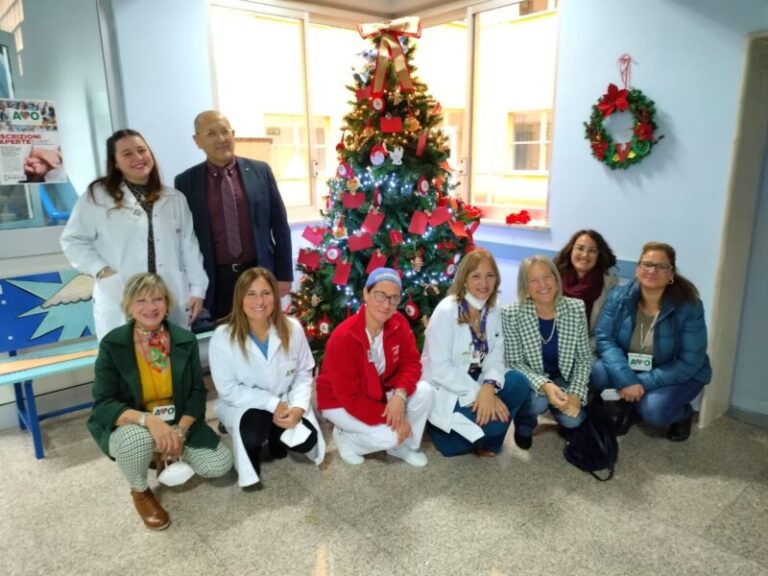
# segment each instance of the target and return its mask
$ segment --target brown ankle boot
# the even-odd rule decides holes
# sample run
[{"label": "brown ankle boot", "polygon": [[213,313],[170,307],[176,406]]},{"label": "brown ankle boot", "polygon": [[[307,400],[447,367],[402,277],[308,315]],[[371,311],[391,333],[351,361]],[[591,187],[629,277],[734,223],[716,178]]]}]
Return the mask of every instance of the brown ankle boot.
[{"label": "brown ankle boot", "polygon": [[146,527],[153,530],[163,530],[168,527],[170,523],[170,519],[168,514],[156,500],[150,488],[142,492],[131,489],[131,493],[135,508],[142,519]]}]

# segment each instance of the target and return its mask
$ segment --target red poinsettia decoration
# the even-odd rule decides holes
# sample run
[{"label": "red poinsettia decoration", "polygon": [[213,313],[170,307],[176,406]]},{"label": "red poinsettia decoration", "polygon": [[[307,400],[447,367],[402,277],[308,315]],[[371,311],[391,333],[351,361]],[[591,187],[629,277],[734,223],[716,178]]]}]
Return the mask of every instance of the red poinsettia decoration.
[{"label": "red poinsettia decoration", "polygon": [[648,123],[639,123],[634,127],[634,132],[637,137],[638,141],[653,141],[653,126]]},{"label": "red poinsettia decoration", "polygon": [[520,212],[514,213],[509,214],[506,218],[506,224],[526,224],[531,221],[531,216],[527,210],[521,210]]},{"label": "red poinsettia decoration", "polygon": [[607,91],[601,98],[597,106],[604,118],[616,111],[625,111],[629,109],[628,95],[629,93],[627,89],[619,89],[616,85],[611,83],[608,87]]}]

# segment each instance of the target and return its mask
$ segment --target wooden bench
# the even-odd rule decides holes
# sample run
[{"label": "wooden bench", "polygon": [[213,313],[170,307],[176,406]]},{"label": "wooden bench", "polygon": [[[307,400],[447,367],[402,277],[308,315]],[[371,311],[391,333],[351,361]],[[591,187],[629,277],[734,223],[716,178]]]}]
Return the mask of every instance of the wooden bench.
[{"label": "wooden bench", "polygon": [[[32,436],[36,459],[45,458],[40,425],[40,421],[92,407],[92,402],[74,404],[44,413],[39,412],[34,391],[35,380],[94,366],[99,346],[93,334],[93,316],[91,295],[93,279],[71,270],[24,277],[0,279],[0,352],[7,352],[10,356],[0,360],[0,387],[13,384],[16,409],[20,429],[29,431]],[[198,343],[205,344],[213,332],[197,334]],[[201,358],[205,357],[203,347]]]}]

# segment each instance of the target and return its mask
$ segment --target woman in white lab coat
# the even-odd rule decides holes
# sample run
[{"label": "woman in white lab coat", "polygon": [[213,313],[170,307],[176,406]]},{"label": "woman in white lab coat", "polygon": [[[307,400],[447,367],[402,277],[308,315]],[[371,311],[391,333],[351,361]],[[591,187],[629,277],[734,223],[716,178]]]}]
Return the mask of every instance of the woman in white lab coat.
[{"label": "woman in white lab coat", "polygon": [[173,323],[188,328],[201,310],[208,283],[187,202],[180,192],[162,185],[153,154],[141,135],[134,130],[124,129],[116,132],[107,139],[107,174],[89,185],[87,193],[80,197],[60,238],[62,250],[73,267],[96,278],[93,294],[96,335],[100,339],[111,330],[126,323],[120,306],[124,285],[132,275],[143,272],[157,273],[165,281],[177,306],[169,311],[169,320]]},{"label": "woman in white lab coat", "polygon": [[233,309],[213,334],[209,348],[209,363],[218,398],[215,408],[216,415],[232,436],[239,485],[245,489],[261,488],[261,453],[264,448],[272,458],[283,458],[289,450],[305,454],[317,465],[324,461],[325,445],[318,422],[310,403],[314,362],[304,331],[297,320],[284,314],[280,307],[278,283],[273,274],[265,268],[257,267],[245,271],[236,282],[233,298]]},{"label": "woman in white lab coat", "polygon": [[528,386],[515,381],[505,381],[506,369],[504,363],[504,341],[499,310],[496,303],[501,278],[497,265],[492,255],[486,249],[476,248],[462,258],[448,296],[435,308],[426,331],[422,360],[423,369],[422,378],[436,389],[436,399],[430,412],[427,432],[435,447],[445,456],[455,456],[475,452],[478,456],[493,457],[501,451],[510,423],[528,396]]}]

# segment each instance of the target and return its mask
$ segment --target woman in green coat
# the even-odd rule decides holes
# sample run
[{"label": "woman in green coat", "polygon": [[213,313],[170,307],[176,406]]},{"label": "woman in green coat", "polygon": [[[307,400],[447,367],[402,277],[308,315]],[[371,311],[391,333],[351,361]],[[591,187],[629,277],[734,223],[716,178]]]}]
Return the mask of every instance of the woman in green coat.
[{"label": "woman in green coat", "polygon": [[200,476],[212,478],[224,475],[232,466],[232,452],[205,422],[206,390],[203,383],[197,341],[193,334],[166,321],[167,313],[172,303],[168,289],[163,280],[155,274],[143,273],[131,278],[125,288],[122,307],[130,322],[111,331],[102,339],[96,364],[93,390],[94,409],[86,425],[103,452],[115,461],[130,485],[135,508],[147,527],[154,530],[163,530],[171,523],[168,514],[156,500],[147,483],[148,468],[154,457],[159,473],[165,462],[179,459],[188,464]]}]

